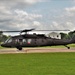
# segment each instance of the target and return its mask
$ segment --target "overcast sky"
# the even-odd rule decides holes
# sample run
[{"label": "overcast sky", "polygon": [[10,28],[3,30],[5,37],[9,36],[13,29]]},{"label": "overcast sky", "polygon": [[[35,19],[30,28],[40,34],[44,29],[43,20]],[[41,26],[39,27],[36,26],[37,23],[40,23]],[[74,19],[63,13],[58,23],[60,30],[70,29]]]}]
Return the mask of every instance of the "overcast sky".
[{"label": "overcast sky", "polygon": [[51,30],[58,29],[66,29],[75,30],[75,0],[0,0],[0,30],[19,30],[32,28],[41,29],[53,29]]}]

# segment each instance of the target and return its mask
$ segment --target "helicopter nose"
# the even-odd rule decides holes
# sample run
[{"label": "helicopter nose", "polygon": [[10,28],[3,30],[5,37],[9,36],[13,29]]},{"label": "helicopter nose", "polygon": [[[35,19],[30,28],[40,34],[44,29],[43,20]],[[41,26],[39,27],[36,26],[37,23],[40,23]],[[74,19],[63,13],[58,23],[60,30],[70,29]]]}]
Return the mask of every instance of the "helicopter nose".
[{"label": "helicopter nose", "polygon": [[5,44],[1,44],[2,47],[5,47]]}]

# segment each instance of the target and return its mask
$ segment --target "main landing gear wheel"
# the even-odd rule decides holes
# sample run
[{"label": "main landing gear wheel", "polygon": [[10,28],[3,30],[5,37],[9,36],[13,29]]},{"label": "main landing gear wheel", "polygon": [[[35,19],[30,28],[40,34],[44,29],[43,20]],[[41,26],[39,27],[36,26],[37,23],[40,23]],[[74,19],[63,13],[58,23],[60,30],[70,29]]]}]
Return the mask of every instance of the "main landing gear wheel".
[{"label": "main landing gear wheel", "polygon": [[70,47],[66,47],[69,49],[70,49]]},{"label": "main landing gear wheel", "polygon": [[22,47],[17,47],[17,49],[21,51],[22,49]]}]

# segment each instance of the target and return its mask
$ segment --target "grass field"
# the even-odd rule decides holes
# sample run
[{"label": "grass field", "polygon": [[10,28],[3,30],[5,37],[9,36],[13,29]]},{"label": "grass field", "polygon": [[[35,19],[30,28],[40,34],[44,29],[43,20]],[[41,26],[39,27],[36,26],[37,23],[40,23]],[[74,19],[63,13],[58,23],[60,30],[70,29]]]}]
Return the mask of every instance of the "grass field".
[{"label": "grass field", "polygon": [[0,75],[75,75],[75,53],[36,53],[34,54],[0,54]]}]

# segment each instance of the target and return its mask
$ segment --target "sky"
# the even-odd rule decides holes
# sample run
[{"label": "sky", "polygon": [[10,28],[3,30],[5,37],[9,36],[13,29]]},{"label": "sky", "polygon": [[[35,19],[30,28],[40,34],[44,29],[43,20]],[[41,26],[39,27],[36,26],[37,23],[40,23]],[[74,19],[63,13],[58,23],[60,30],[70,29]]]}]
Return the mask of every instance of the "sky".
[{"label": "sky", "polygon": [[51,30],[56,30],[60,29],[63,30],[67,29],[71,30],[75,30],[75,0],[0,0],[0,30],[16,30],[29,29],[33,28],[43,30],[43,29],[48,30],[46,29]]}]

